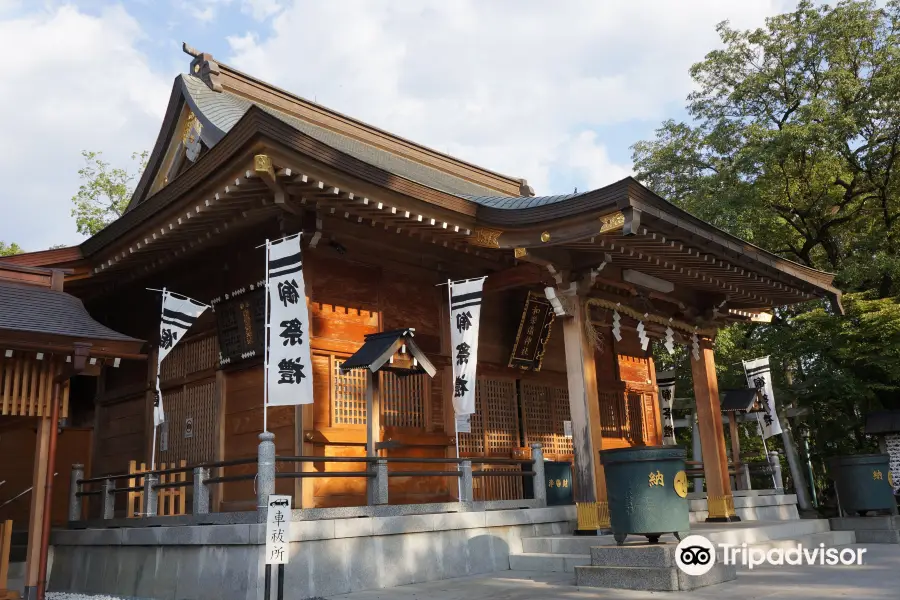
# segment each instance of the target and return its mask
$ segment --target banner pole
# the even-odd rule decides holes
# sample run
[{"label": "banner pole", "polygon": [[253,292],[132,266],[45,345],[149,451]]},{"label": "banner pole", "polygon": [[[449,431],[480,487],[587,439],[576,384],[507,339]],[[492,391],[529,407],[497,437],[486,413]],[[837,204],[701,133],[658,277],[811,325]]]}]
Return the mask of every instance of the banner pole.
[{"label": "banner pole", "polygon": [[[156,385],[156,398],[157,406],[154,407],[153,418],[153,434],[151,452],[151,470],[155,470],[155,463],[158,427],[157,420],[157,416],[158,406],[162,404],[162,397],[159,382],[159,369],[160,365],[159,354],[159,348],[157,352]],[[164,287],[160,290],[152,290],[162,292],[162,300],[160,312],[162,319],[162,312],[164,308],[167,289]]]},{"label": "banner pole", "polygon": [[[459,449],[459,438],[458,423],[455,404],[451,395],[451,405],[454,406],[454,422],[455,444],[455,456],[457,460],[460,458]],[[446,283],[448,292],[448,315],[451,321],[450,325],[451,331],[453,326],[452,319],[452,280],[448,279]],[[454,371],[453,360],[453,347],[450,348],[451,364],[451,385],[453,382]],[[461,497],[462,487],[462,478],[457,476],[458,492],[458,501]],[[459,463],[457,462],[457,469],[459,469]],[[451,332],[451,340],[452,338],[452,330]],[[437,284],[440,285],[446,285],[444,284]]]},{"label": "banner pole", "polygon": [[268,432],[267,424],[268,388],[269,356],[269,330],[270,326],[269,303],[270,292],[269,285],[269,256],[271,244],[267,238],[265,245],[266,249],[265,258],[265,272],[266,276],[265,291],[265,317],[264,340],[264,347],[263,351],[264,357],[264,404],[263,408],[264,412],[264,432]]}]

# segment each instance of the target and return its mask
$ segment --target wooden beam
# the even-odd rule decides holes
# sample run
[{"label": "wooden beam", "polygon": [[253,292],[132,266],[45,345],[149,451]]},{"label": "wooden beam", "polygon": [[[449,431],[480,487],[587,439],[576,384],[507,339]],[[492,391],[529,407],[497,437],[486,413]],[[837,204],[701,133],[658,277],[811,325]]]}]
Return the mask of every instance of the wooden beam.
[{"label": "wooden beam", "polygon": [[492,293],[520,287],[539,284],[552,285],[554,281],[548,270],[531,263],[523,263],[510,268],[489,274],[484,284],[484,294]]},{"label": "wooden beam", "polygon": [[366,404],[367,408],[366,423],[366,457],[378,457],[377,444],[381,441],[380,412],[380,391],[379,387],[380,379],[379,373],[374,373],[370,370],[366,369],[367,384],[366,393]]},{"label": "wooden beam", "polygon": [[34,597],[38,585],[41,542],[41,536],[44,519],[48,519],[52,516],[44,513],[44,504],[47,468],[49,460],[49,452],[51,429],[56,428],[56,423],[51,423],[50,417],[38,419],[33,476],[32,482],[31,503],[28,526],[28,538],[26,556],[25,589],[25,597]]}]

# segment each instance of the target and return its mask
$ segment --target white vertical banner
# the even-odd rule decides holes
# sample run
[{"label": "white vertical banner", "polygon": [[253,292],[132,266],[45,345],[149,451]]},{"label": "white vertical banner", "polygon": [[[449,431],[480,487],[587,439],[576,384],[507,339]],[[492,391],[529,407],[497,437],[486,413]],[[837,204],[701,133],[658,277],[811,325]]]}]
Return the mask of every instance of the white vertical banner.
[{"label": "white vertical banner", "polygon": [[475,396],[477,357],[482,290],[486,277],[456,282],[448,281],[450,302],[451,355],[453,363],[454,386],[453,397],[454,411],[458,415],[475,413]]},{"label": "white vertical banner", "polygon": [[676,445],[676,440],[674,423],[673,406],[675,394],[675,371],[664,371],[657,373],[657,383],[659,399],[660,411],[663,427],[663,445]]},{"label": "white vertical banner", "polygon": [[266,528],[266,564],[288,564],[290,556],[289,550],[290,532],[290,527],[292,519],[292,508],[291,503],[292,497],[288,495],[268,495],[268,502]]},{"label": "white vertical banner", "polygon": [[165,416],[159,382],[160,381],[159,372],[162,361],[172,350],[177,343],[182,340],[184,335],[196,321],[199,317],[209,306],[182,295],[173,293],[163,288],[163,294],[160,330],[160,338],[157,357],[156,398],[154,408],[154,426],[158,426],[165,421]]},{"label": "white vertical banner", "polygon": [[747,361],[742,361],[749,387],[759,390],[762,396],[762,403],[764,411],[762,417],[762,430],[763,439],[767,439],[771,436],[781,434],[782,430],[776,410],[769,361],[768,357]]},{"label": "white vertical banner", "polygon": [[274,242],[267,242],[267,297],[269,309],[267,315],[268,349],[266,366],[267,392],[267,406],[281,406],[313,403],[313,393],[309,339],[309,321],[302,267],[300,233]]}]

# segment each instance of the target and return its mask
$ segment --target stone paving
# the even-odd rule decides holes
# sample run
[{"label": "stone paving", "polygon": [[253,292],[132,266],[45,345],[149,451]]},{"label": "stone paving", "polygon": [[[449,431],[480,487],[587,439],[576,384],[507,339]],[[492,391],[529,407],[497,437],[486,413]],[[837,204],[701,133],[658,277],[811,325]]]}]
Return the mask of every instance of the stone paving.
[{"label": "stone paving", "polygon": [[647,592],[575,587],[573,573],[546,573],[506,571],[489,575],[462,578],[333,596],[328,600],[528,600],[601,598],[605,600],[686,600],[727,598],[733,600],[828,600],[842,598],[857,600],[900,600],[900,545],[853,544],[845,548],[867,548],[863,566],[765,566],[751,570],[739,569],[737,581],[686,592]]}]

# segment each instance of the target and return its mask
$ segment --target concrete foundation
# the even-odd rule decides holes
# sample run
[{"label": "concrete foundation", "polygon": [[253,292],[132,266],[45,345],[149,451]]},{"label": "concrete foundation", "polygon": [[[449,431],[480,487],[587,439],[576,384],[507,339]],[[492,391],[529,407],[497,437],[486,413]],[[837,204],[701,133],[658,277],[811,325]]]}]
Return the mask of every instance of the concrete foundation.
[{"label": "concrete foundation", "polygon": [[[302,599],[508,570],[510,553],[521,552],[523,538],[572,533],[576,516],[574,506],[381,517],[366,517],[293,522],[290,531],[290,561],[285,570],[285,598]],[[49,590],[107,594],[160,599],[261,600],[264,574],[265,525],[255,524],[228,524],[224,525],[68,530],[53,533],[54,558]]]}]

